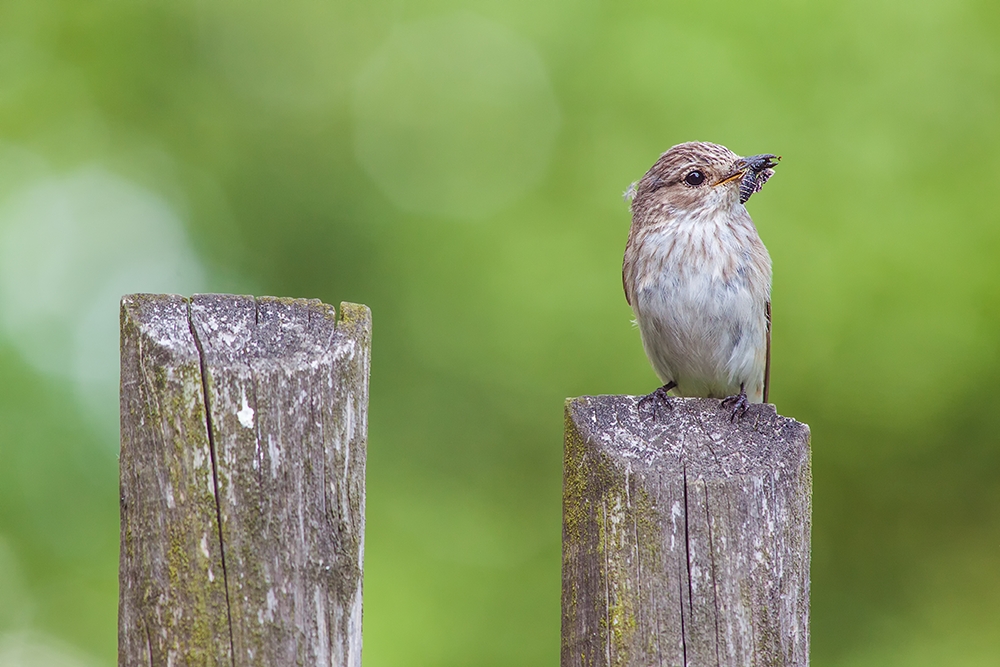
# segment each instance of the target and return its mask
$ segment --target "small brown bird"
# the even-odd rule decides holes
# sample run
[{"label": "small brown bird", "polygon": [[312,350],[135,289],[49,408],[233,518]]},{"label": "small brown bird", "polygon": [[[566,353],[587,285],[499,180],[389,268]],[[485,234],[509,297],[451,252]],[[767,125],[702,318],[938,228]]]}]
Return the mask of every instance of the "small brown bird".
[{"label": "small brown bird", "polygon": [[670,389],[679,395],[724,398],[723,404],[733,406],[733,419],[745,412],[750,403],[767,402],[769,388],[771,260],[744,205],[770,178],[779,157],[768,154],[742,158],[719,144],[692,142],[672,146],[626,194],[631,200],[632,221],[623,260],[623,282],[626,299],[633,309],[647,356],[663,385],[639,403],[657,398],[665,404]]}]

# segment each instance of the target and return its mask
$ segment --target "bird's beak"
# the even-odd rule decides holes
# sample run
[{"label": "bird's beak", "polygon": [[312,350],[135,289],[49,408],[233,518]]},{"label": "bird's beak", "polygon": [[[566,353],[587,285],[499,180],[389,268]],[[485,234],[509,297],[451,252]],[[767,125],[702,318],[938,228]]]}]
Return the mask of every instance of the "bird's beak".
[{"label": "bird's beak", "polygon": [[745,173],[746,173],[747,169],[745,166],[744,168],[736,170],[725,176],[715,183],[714,186],[722,185],[742,178]]},{"label": "bird's beak", "polygon": [[732,171],[714,184],[716,186],[740,179],[749,171],[759,173],[767,169],[775,167],[780,159],[780,156],[769,154],[762,154],[740,158],[734,163]]}]

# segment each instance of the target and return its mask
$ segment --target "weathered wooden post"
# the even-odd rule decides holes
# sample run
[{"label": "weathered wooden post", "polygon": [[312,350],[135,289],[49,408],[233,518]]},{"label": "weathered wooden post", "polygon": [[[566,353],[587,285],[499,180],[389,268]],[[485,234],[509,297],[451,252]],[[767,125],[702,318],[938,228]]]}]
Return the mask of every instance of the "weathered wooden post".
[{"label": "weathered wooden post", "polygon": [[715,399],[671,399],[672,408],[658,408],[655,419],[639,414],[635,396],[601,396],[570,399],[566,404],[563,527],[562,667],[661,666],[803,667],[808,664],[811,476],[808,426],[778,415],[773,405],[755,405],[735,424]]},{"label": "weathered wooden post", "polygon": [[121,305],[121,520],[119,665],[311,665],[360,667],[368,388],[371,320],[367,306],[343,303],[339,319],[333,307],[317,301],[222,295],[129,295]]}]

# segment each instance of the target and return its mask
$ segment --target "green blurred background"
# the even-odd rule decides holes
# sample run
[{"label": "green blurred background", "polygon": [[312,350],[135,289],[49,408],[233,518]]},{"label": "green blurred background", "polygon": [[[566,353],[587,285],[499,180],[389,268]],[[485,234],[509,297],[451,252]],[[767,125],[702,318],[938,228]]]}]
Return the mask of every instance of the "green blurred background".
[{"label": "green blurred background", "polygon": [[630,218],[620,194],[670,145],[692,139],[720,142],[742,154],[773,152],[785,156],[776,176],[749,205],[775,264],[772,398],[782,413],[811,424],[814,439],[813,664],[819,667],[1000,665],[1000,187],[1000,4],[992,1],[577,2],[418,0],[239,2],[235,0],[3,0],[0,17],[0,665],[113,665],[116,657],[117,567],[117,301],[132,291],[231,291],[366,302],[374,315],[364,633],[365,666],[557,665],[559,650],[561,438],[564,397],[592,393],[646,393],[656,385],[622,294],[619,267]]}]

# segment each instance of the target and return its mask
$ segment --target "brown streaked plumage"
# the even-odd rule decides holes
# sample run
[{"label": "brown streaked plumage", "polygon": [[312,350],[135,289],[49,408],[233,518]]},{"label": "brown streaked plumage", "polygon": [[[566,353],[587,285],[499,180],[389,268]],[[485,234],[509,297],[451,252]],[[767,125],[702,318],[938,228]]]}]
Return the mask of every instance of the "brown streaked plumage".
[{"label": "brown streaked plumage", "polygon": [[748,402],[766,402],[769,388],[771,260],[743,204],[772,176],[777,157],[771,154],[742,158],[721,145],[692,141],[669,149],[630,190],[632,221],[623,262],[623,285],[627,301],[633,308],[645,351],[664,386],[654,393],[663,398],[669,388],[682,396],[725,397],[734,404],[734,417],[746,409]]}]

